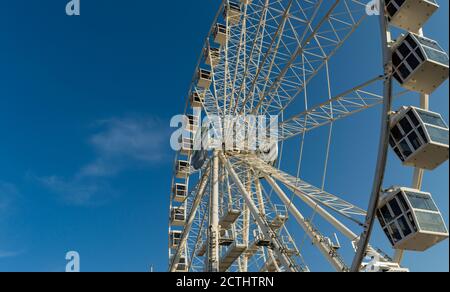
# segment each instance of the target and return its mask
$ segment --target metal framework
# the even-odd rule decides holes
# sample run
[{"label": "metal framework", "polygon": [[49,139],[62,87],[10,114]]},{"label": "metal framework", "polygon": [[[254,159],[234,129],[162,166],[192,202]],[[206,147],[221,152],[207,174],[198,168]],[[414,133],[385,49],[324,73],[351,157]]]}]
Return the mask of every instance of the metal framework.
[{"label": "metal framework", "polygon": [[[396,264],[399,269],[404,252],[398,250],[392,259],[383,251],[373,248],[369,243],[383,182],[387,159],[391,106],[394,99],[390,25],[385,10],[381,9],[380,24],[384,70],[381,74],[334,97],[329,62],[367,19],[367,1],[347,0],[236,0],[232,1],[224,0],[211,27],[191,83],[185,111],[191,116],[185,129],[193,140],[202,126],[202,117],[217,117],[254,115],[263,116],[275,115],[283,118],[278,126],[279,162],[282,158],[284,143],[300,136],[301,142],[297,174],[289,174],[261,158],[257,150],[241,149],[230,150],[220,145],[210,150],[200,170],[193,167],[195,150],[180,149],[175,158],[169,221],[169,272],[249,272],[309,272],[310,268],[303,258],[303,244],[291,232],[295,225],[337,272],[363,271],[365,256],[373,257],[388,265]],[[369,207],[365,210],[344,199],[346,194],[333,194],[325,190],[334,126],[335,122],[381,105],[381,134],[377,168]],[[315,186],[301,179],[301,165],[306,133],[325,127],[329,128],[322,186]],[[323,229],[312,222],[317,215],[356,248],[356,253],[352,263],[341,253],[341,245],[329,238]],[[325,75],[328,97],[311,96],[308,89],[319,74]],[[297,100],[303,101],[303,111],[285,119],[285,114]],[[416,169],[413,185],[420,190],[424,170]],[[226,124],[210,124],[218,134],[230,132]],[[244,140],[255,130],[255,125],[245,122]],[[186,186],[185,197],[178,195],[176,185]],[[423,108],[428,108],[428,95],[421,98]],[[305,206],[313,216],[309,220],[304,210]],[[294,153],[283,154],[290,158]],[[196,107],[192,115],[191,106]],[[382,8],[386,1],[380,1]]]}]

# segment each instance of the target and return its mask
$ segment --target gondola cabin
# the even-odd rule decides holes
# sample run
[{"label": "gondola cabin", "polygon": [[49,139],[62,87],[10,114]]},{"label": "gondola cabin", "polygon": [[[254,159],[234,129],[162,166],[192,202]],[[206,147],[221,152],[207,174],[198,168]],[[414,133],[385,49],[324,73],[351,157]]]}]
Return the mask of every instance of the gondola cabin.
[{"label": "gondola cabin", "polygon": [[181,203],[182,203],[186,200],[188,192],[188,190],[186,184],[176,183],[173,190],[173,197],[174,201]]},{"label": "gondola cabin", "polygon": [[224,14],[224,18],[227,19],[229,25],[233,26],[239,23],[241,18],[241,14],[242,14],[240,5],[237,3],[231,2],[227,2],[229,3],[225,4]]},{"label": "gondola cabin", "polygon": [[391,25],[413,32],[418,32],[430,18],[438,9],[439,7],[435,0],[386,0],[385,3],[389,21]]},{"label": "gondola cabin", "polygon": [[436,41],[411,33],[401,38],[396,44],[393,53],[392,59],[395,72],[394,77],[403,87],[409,90],[419,92],[425,94],[431,94],[444,82],[449,78],[449,56]]},{"label": "gondola cabin", "polygon": [[[175,272],[180,273],[186,273],[189,271],[187,257],[186,255],[187,253],[185,250],[182,255],[180,257],[178,263],[175,264]],[[170,263],[173,259],[173,256],[170,257]]]},{"label": "gondola cabin", "polygon": [[449,129],[440,114],[412,107],[403,108],[393,116],[391,125],[390,144],[395,153],[404,164],[404,165],[428,170],[434,170],[449,159]]},{"label": "gondola cabin", "polygon": [[199,119],[198,117],[194,115],[189,114],[187,115],[186,116],[186,128],[185,130],[189,132],[196,132],[199,126]]},{"label": "gondola cabin", "polygon": [[193,150],[193,139],[190,137],[183,137],[183,136],[179,138],[179,142],[181,146],[180,153],[187,156],[191,154]]},{"label": "gondola cabin", "polygon": [[214,42],[219,45],[221,46],[225,46],[227,42],[228,38],[228,30],[226,26],[218,23],[219,24],[216,24],[214,31]]},{"label": "gondola cabin", "polygon": [[206,49],[205,54],[205,63],[210,66],[213,67],[217,66],[220,62],[220,49],[218,48],[210,47]]},{"label": "gondola cabin", "polygon": [[208,89],[210,86],[212,82],[212,72],[208,70],[203,69],[199,69],[197,76],[197,85],[199,88]]},{"label": "gondola cabin", "polygon": [[408,188],[393,188],[386,193],[379,204],[379,208],[377,212],[378,219],[382,227],[384,232],[395,249],[414,251],[425,251],[449,237],[448,231],[440,212],[432,198],[431,194]]},{"label": "gondola cabin", "polygon": [[171,249],[175,249],[179,247],[181,240],[183,232],[181,231],[176,230],[172,230],[170,233],[169,239],[170,247]]},{"label": "gondola cabin", "polygon": [[187,161],[179,160],[178,162],[177,160],[176,173],[176,177],[180,179],[182,179],[188,177],[190,174],[190,163]]},{"label": "gondola cabin", "polygon": [[202,108],[205,100],[204,93],[200,93],[197,91],[195,91],[191,93],[190,98],[190,104],[192,108]]},{"label": "gondola cabin", "polygon": [[186,210],[184,206],[180,206],[182,207],[172,207],[171,214],[171,226],[184,227],[186,223],[187,218],[186,220],[187,215],[186,214]]}]

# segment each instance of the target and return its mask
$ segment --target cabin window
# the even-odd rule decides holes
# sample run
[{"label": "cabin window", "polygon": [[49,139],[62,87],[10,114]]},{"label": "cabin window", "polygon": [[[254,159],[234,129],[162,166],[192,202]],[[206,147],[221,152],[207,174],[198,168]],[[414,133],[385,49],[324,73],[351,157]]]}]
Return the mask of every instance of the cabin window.
[{"label": "cabin window", "polygon": [[402,194],[398,195],[397,197],[400,202],[402,207],[405,212],[409,211],[410,208],[409,207],[405,199]]},{"label": "cabin window", "polygon": [[446,233],[447,231],[444,223],[440,214],[424,212],[416,212],[415,211],[418,222],[419,225],[422,230],[427,231],[441,233]]},{"label": "cabin window", "polygon": [[446,130],[430,126],[428,126],[426,127],[432,141],[443,144],[448,145],[449,143],[449,132]]},{"label": "cabin window", "polygon": [[422,111],[418,111],[420,117],[424,123],[432,125],[441,127],[443,128],[447,128],[447,126],[444,122],[440,116],[428,112]]},{"label": "cabin window", "polygon": [[406,134],[410,133],[413,129],[413,128],[409,122],[406,118],[403,118],[400,122],[400,124],[405,134]]},{"label": "cabin window", "polygon": [[394,214],[394,217],[397,217],[401,215],[402,214],[402,210],[401,210],[400,206],[395,198],[389,202],[389,204]]},{"label": "cabin window", "polygon": [[401,140],[403,137],[403,136],[399,128],[397,127],[399,126],[393,126],[395,127],[391,130],[392,134],[393,135],[397,142]]},{"label": "cabin window", "polygon": [[411,212],[408,212],[407,216],[412,227],[415,232],[417,232],[418,231],[415,221],[414,217],[413,217]]},{"label": "cabin window", "polygon": [[425,52],[429,59],[433,60],[434,61],[448,66],[449,64],[449,59],[446,53],[439,51],[426,47],[424,47]]},{"label": "cabin window", "polygon": [[408,192],[407,191],[407,196],[410,202],[414,209],[418,209],[430,211],[439,212],[439,211],[431,197],[425,195]]},{"label": "cabin window", "polygon": [[422,138],[425,143],[428,143],[428,139],[425,133],[425,132],[421,126],[420,128],[419,126],[418,131]]},{"label": "cabin window", "polygon": [[413,111],[409,111],[408,114],[407,114],[410,119],[414,125],[415,126],[419,126],[420,122],[419,121],[415,115]]},{"label": "cabin window", "polygon": [[404,43],[401,45],[400,45],[399,49],[398,49],[400,53],[401,53],[404,58],[406,58],[410,53],[411,52],[407,45]]},{"label": "cabin window", "polygon": [[425,61],[425,58],[420,48],[417,48],[415,51],[418,56],[421,60],[422,62]]},{"label": "cabin window", "polygon": [[408,35],[406,38],[406,40],[408,43],[412,48],[416,48],[417,47],[417,43],[416,42],[411,36],[412,35]]},{"label": "cabin window", "polygon": [[405,237],[409,236],[412,232],[411,228],[409,226],[407,221],[404,216],[403,216],[398,219],[398,223],[402,232],[404,236]]},{"label": "cabin window", "polygon": [[394,52],[393,57],[393,63],[395,67],[398,67],[401,63],[402,61],[397,52]]},{"label": "cabin window", "polygon": [[400,74],[402,75],[403,79],[407,79],[411,72],[409,70],[406,66],[407,65],[403,64],[399,67]]},{"label": "cabin window", "polygon": [[385,206],[381,208],[381,212],[386,222],[389,223],[394,219],[389,210],[387,206]]},{"label": "cabin window", "polygon": [[402,237],[400,231],[395,222],[391,224],[390,227],[392,233],[392,237],[395,243],[396,243],[402,240]]},{"label": "cabin window", "polygon": [[406,140],[404,140],[400,142],[400,147],[402,151],[402,153],[406,158],[413,154],[413,153]]},{"label": "cabin window", "polygon": [[412,53],[407,59],[407,61],[413,71],[414,70],[420,65],[419,59],[418,61],[417,59]]},{"label": "cabin window", "polygon": [[418,136],[415,132],[412,132],[408,137],[409,140],[414,149],[417,150],[422,146],[421,143],[421,142]]}]

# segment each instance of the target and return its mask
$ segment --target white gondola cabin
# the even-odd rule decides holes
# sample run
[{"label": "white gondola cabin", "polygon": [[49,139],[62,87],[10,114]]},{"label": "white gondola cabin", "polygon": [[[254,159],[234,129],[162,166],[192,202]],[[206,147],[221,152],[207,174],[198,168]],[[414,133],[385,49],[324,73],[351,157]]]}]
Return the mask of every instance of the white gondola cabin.
[{"label": "white gondola cabin", "polygon": [[227,19],[229,25],[233,26],[239,23],[241,18],[241,14],[242,14],[240,5],[237,3],[235,3],[230,1],[226,4],[225,5],[224,14],[224,18]]},{"label": "white gondola cabin", "polygon": [[410,166],[428,170],[434,170],[449,159],[449,129],[445,122],[439,114],[412,107],[402,108],[392,119],[390,139],[390,145],[396,154],[405,166]]},{"label": "white gondola cabin", "polygon": [[195,91],[191,93],[190,98],[190,104],[192,108],[202,108],[205,100],[205,95],[204,93],[200,93],[197,91]]},{"label": "white gondola cabin", "polygon": [[203,69],[199,69],[197,76],[197,85],[199,88],[208,89],[210,86],[212,82],[212,72],[208,70]]},{"label": "white gondola cabin", "polygon": [[219,45],[221,46],[225,46],[228,40],[228,30],[226,26],[218,23],[219,24],[216,24],[214,31],[214,42]]},{"label": "white gondola cabin", "polygon": [[[185,273],[189,271],[188,263],[186,255],[188,253],[184,252],[184,254],[180,256],[179,262],[175,264],[175,272],[180,273]],[[170,261],[172,261],[173,257],[172,255],[170,258]]]},{"label": "white gondola cabin", "polygon": [[210,66],[213,67],[217,66],[220,62],[220,49],[218,48],[210,47],[206,49],[205,54],[205,63]]},{"label": "white gondola cabin", "polygon": [[181,227],[185,226],[186,222],[187,213],[185,207],[183,206],[179,206],[181,207],[172,207],[171,214],[171,225],[174,226]]},{"label": "white gondola cabin", "polygon": [[419,92],[425,94],[430,94],[436,90],[440,85],[448,79],[449,75],[449,56],[436,41],[410,33],[399,40],[395,46],[392,59],[395,72],[394,77],[403,87],[409,90]]},{"label": "white gondola cabin", "polygon": [[181,203],[182,203],[186,200],[188,193],[188,189],[186,185],[187,184],[176,183],[173,190],[173,197],[174,201]]},{"label": "white gondola cabin", "polygon": [[187,156],[191,154],[193,150],[193,138],[189,137],[183,137],[183,136],[179,138],[179,142],[181,146],[180,153]]},{"label": "white gondola cabin", "polygon": [[199,124],[199,120],[198,116],[193,115],[189,114],[187,115],[186,116],[187,120],[186,121],[186,128],[185,130],[189,132],[196,132],[198,128]]},{"label": "white gondola cabin", "polygon": [[172,230],[170,233],[169,240],[170,247],[171,249],[175,249],[179,247],[181,240],[183,232],[181,231],[176,230]]},{"label": "white gondola cabin", "polygon": [[190,174],[190,163],[187,161],[179,160],[178,162],[177,160],[176,173],[176,177],[180,179],[182,179],[188,177]]},{"label": "white gondola cabin", "polygon": [[433,200],[431,194],[408,188],[393,188],[387,192],[381,200],[377,214],[380,223],[386,235],[394,248],[399,250],[424,251],[441,242],[449,237],[448,231],[440,212]]},{"label": "white gondola cabin", "polygon": [[412,32],[418,32],[436,11],[438,10],[439,6],[435,0],[386,0],[386,9],[390,23],[395,26]]}]

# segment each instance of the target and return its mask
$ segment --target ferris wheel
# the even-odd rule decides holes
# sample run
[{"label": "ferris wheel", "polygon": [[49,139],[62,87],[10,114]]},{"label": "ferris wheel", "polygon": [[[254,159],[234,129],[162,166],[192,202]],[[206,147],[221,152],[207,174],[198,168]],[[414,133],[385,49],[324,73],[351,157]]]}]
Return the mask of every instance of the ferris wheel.
[{"label": "ferris wheel", "polygon": [[[312,270],[305,259],[305,242],[310,243],[335,271],[410,271],[401,265],[404,251],[426,251],[449,237],[445,221],[431,194],[421,189],[424,171],[435,169],[447,161],[449,156],[448,126],[440,114],[430,110],[428,101],[431,94],[449,78],[449,58],[438,42],[424,36],[423,26],[439,7],[435,1],[415,0],[361,1],[351,0],[225,0],[221,4],[200,56],[186,101],[186,112],[174,165],[169,214],[169,272],[307,272]],[[326,190],[326,185],[334,125],[355,115],[363,115],[371,108],[379,110],[380,121],[374,121],[370,127],[381,130],[379,153],[368,153],[377,159],[373,189],[367,189],[364,206],[355,206],[346,194],[335,194]],[[382,38],[378,51],[383,64],[372,78],[357,81],[337,95],[330,62],[368,19],[378,20]],[[320,185],[313,185],[302,178],[307,169],[302,168],[305,145],[316,141],[306,139],[306,135],[325,128],[327,146],[324,155],[325,163]],[[389,150],[394,152],[405,168],[414,168],[414,185],[383,188]],[[260,125],[245,116],[279,117],[279,121],[268,123],[276,126],[277,134],[275,140],[267,135],[256,135],[256,149],[235,141],[247,141]],[[394,251],[382,251],[370,240],[374,224],[379,223]],[[393,110],[393,100],[407,94],[420,96],[421,107],[407,105]],[[296,173],[283,169],[282,160],[298,161]],[[286,150],[283,145],[294,138],[301,142],[297,151]],[[320,100],[312,94],[320,74],[320,88],[327,94]],[[353,247],[351,259],[340,253],[344,245]],[[231,116],[241,120],[240,127],[245,131],[237,131],[237,125],[225,121]],[[211,143],[210,130],[225,142]],[[202,119],[217,120],[218,116],[219,122],[205,124]],[[202,148],[194,147],[200,139]],[[227,148],[230,136],[235,139]],[[366,70],[364,66],[351,70]]]}]

